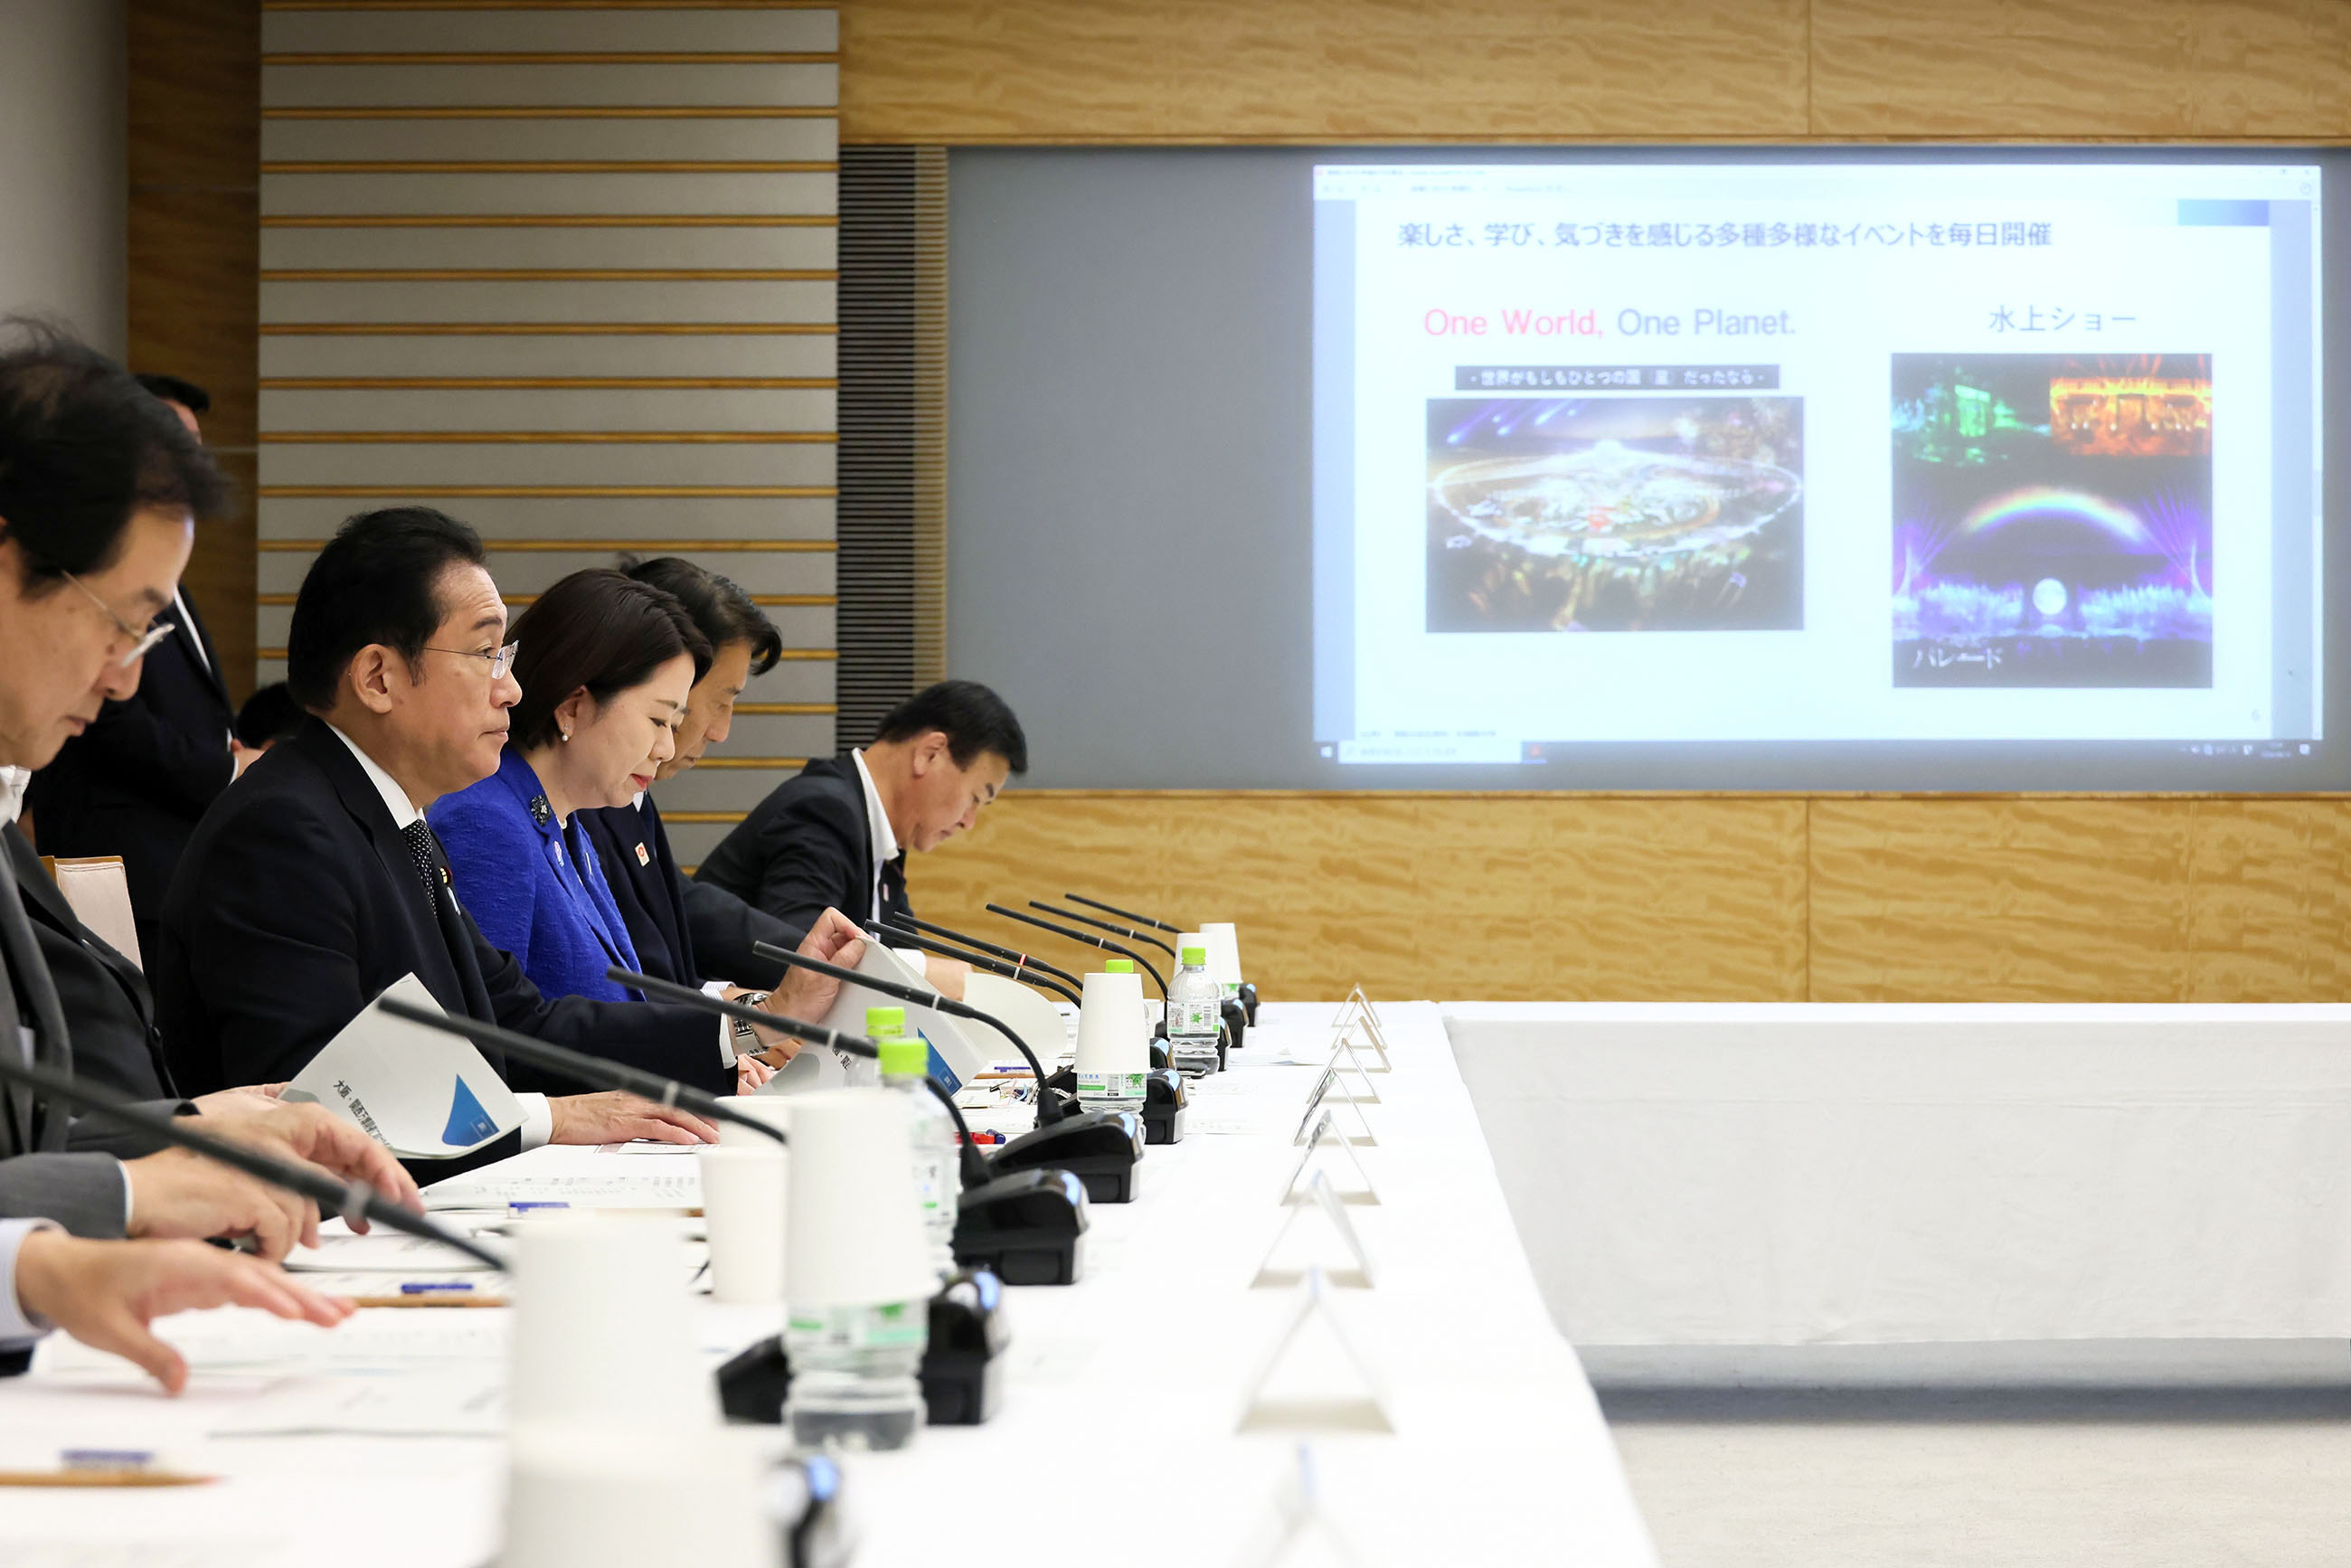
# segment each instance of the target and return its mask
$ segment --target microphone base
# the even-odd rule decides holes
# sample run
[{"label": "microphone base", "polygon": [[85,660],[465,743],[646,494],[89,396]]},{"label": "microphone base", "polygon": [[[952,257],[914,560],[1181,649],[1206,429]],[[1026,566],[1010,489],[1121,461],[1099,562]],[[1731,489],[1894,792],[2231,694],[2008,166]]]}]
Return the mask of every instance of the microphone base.
[{"label": "microphone base", "polygon": [[1247,1023],[1252,1027],[1257,1023],[1259,1002],[1258,988],[1253,983],[1243,983],[1239,988],[1239,999],[1244,1009]]},{"label": "microphone base", "polygon": [[988,1163],[998,1172],[1049,1168],[1070,1172],[1082,1182],[1087,1198],[1093,1203],[1123,1203],[1134,1201],[1136,1171],[1145,1145],[1142,1118],[1132,1112],[1081,1112],[1050,1126],[1042,1126],[995,1150]]},{"label": "microphone base", "polygon": [[1241,1049],[1245,1044],[1246,1030],[1251,1020],[1248,1010],[1241,1002],[1229,998],[1221,1003],[1220,1015],[1229,1030],[1232,1049]]},{"label": "microphone base", "polygon": [[1146,1079],[1146,1103],[1143,1113],[1146,1145],[1167,1145],[1181,1141],[1188,1099],[1184,1075],[1171,1067],[1155,1069]]},{"label": "microphone base", "polygon": [[954,1250],[957,1263],[969,1270],[987,1270],[1005,1283],[1019,1285],[1069,1285],[1077,1282],[1082,1269],[1082,1234],[1087,1227],[1087,1192],[1081,1180],[1064,1169],[1028,1168],[1005,1172],[989,1161],[990,1179],[960,1194]]},{"label": "microphone base", "polygon": [[[1002,1403],[1001,1356],[1010,1339],[1000,1312],[1002,1283],[992,1271],[967,1269],[950,1278],[929,1303],[928,1343],[919,1371],[929,1426],[979,1425],[994,1415]],[[716,1375],[723,1411],[729,1421],[745,1424],[780,1425],[793,1374],[781,1334],[758,1341],[724,1364]]]}]

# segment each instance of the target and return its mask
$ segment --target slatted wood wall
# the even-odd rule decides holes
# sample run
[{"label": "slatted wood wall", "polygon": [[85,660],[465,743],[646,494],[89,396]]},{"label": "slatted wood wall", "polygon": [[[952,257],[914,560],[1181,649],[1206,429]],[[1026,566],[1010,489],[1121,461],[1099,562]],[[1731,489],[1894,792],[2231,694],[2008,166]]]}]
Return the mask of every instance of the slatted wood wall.
[{"label": "slatted wood wall", "polygon": [[831,753],[834,696],[838,23],[831,8],[778,4],[713,6],[389,5],[357,0],[265,0],[262,17],[258,422],[258,674],[277,678],[293,596],[318,545],[351,511],[414,501],[473,522],[491,543],[493,574],[517,604],[564,574],[625,551],[683,553],[740,581],[785,632],[786,662],[750,692],[726,753],[663,789],[681,858],[695,862],[727,823],[809,756]]}]

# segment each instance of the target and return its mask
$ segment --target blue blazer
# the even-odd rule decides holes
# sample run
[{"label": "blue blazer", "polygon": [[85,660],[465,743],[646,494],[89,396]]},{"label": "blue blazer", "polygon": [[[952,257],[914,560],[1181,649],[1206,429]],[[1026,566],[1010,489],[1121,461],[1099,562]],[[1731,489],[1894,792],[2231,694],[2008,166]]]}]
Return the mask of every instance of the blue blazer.
[{"label": "blue blazer", "polygon": [[604,970],[612,964],[643,971],[625,922],[615,904],[580,811],[567,828],[558,826],[535,772],[516,749],[508,747],[495,775],[435,803],[426,815],[444,845],[456,894],[493,946],[513,954],[532,983],[544,994],[608,1000],[643,1000],[642,994],[607,980]]}]

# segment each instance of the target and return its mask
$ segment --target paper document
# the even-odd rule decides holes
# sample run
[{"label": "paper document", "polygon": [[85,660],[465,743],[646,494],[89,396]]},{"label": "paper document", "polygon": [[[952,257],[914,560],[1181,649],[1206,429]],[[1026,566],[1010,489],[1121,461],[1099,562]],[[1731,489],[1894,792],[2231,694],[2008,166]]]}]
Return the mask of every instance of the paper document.
[{"label": "paper document", "polygon": [[[380,997],[349,1023],[292,1081],[283,1094],[287,1101],[319,1103],[360,1127],[400,1157],[444,1158],[468,1153],[519,1127],[522,1115],[511,1092],[474,1046],[460,1037],[393,1018],[381,1010]],[[421,981],[411,973],[382,992],[421,1008],[442,1010]]]}]

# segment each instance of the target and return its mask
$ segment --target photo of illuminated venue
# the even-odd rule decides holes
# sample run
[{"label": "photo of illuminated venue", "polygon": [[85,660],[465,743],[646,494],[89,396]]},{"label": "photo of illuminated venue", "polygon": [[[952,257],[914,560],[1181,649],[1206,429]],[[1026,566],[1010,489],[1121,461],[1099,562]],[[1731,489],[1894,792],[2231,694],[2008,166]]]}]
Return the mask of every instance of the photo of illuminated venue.
[{"label": "photo of illuminated venue", "polygon": [[1427,631],[1447,632],[1802,630],[1802,403],[1796,397],[1445,398],[1428,403]]},{"label": "photo of illuminated venue", "polygon": [[1893,674],[1896,686],[2210,687],[2212,674],[2211,382],[2210,356],[1896,355],[1893,361]]}]

